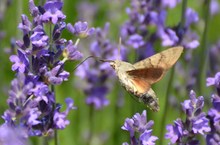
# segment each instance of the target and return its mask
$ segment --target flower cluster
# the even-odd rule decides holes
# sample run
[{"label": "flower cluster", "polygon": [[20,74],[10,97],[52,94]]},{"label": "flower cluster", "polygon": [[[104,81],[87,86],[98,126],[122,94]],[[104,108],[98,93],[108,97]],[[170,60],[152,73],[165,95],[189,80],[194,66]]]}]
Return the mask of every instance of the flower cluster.
[{"label": "flower cluster", "polygon": [[[86,101],[87,104],[94,105],[96,109],[99,109],[109,104],[109,102],[106,97],[109,91],[109,88],[107,83],[107,79],[112,76],[113,72],[108,63],[104,63],[100,64],[101,63],[96,60],[92,60],[85,62],[77,69],[76,74],[78,76],[87,81],[87,85],[84,91],[87,96]],[[115,60],[117,57],[117,53],[118,53],[117,49],[115,45],[111,43],[109,39],[107,39],[107,35],[109,30],[109,23],[106,23],[104,29],[98,28],[96,30],[96,35],[95,40],[91,43],[90,50],[90,55],[104,59]]]},{"label": "flower cluster", "polygon": [[[147,123],[146,114],[146,110],[144,110],[142,114],[136,113],[131,119],[129,118],[126,119],[123,127],[121,128],[124,130],[129,131],[130,135],[130,144],[133,145],[140,145],[138,144],[145,145],[154,145],[156,140],[159,138],[155,136],[152,136],[152,131],[151,127],[153,126],[154,122],[152,120],[148,122]],[[139,134],[139,138],[138,139],[135,137],[135,133],[137,133]],[[123,145],[128,145],[128,143],[123,143]]]},{"label": "flower cluster", "polygon": [[187,19],[184,24],[175,26],[171,28],[165,25],[167,12],[167,8],[174,8],[181,0],[165,1],[167,0],[155,1],[146,1],[132,0],[131,4],[131,8],[127,8],[127,12],[130,19],[122,26],[121,31],[121,36],[124,44],[128,47],[132,47],[137,50],[137,52],[139,55],[139,59],[142,59],[153,54],[154,52],[153,46],[155,42],[159,39],[161,42],[162,46],[170,46],[181,45],[187,48],[196,48],[199,44],[198,38],[197,34],[190,30],[190,25],[194,23],[198,22],[198,15],[195,11],[190,8],[186,9],[185,16]]},{"label": "flower cluster", "polygon": [[219,144],[220,142],[220,112],[219,114],[220,110],[220,97],[217,95],[213,94],[212,97],[212,102],[213,106],[210,110],[209,108],[208,115],[209,120],[210,118],[210,125],[211,129],[210,133],[206,136],[206,141],[208,145],[212,145]]},{"label": "flower cluster", "polygon": [[85,22],[78,22],[73,26],[64,22],[66,16],[62,13],[63,2],[56,0],[48,0],[43,7],[35,5],[33,0],[29,0],[29,8],[31,15],[33,18],[32,23],[24,13],[21,17],[23,21],[17,26],[23,33],[23,40],[15,41],[18,47],[16,55],[11,55],[9,60],[13,63],[12,68],[13,71],[17,72],[16,77],[11,83],[11,89],[9,92],[9,97],[7,102],[10,108],[4,112],[3,118],[7,124],[14,126],[19,126],[26,127],[29,136],[34,136],[49,135],[53,134],[54,129],[63,129],[70,123],[66,118],[70,110],[75,109],[72,98],[67,98],[66,101],[67,109],[63,112],[60,111],[61,105],[57,103],[54,91],[56,85],[60,85],[63,81],[67,81],[70,73],[64,70],[64,65],[67,60],[74,61],[82,58],[82,54],[77,50],[78,40],[74,43],[70,40],[61,37],[62,32],[68,25],[68,29],[75,35],[84,37],[91,35],[93,28],[88,28],[87,23]]},{"label": "flower cluster", "polygon": [[197,98],[196,99],[196,95],[194,91],[191,91],[190,94],[190,100],[185,100],[182,104],[182,108],[184,112],[186,115],[186,120],[184,121],[180,119],[178,119],[174,121],[174,125],[167,125],[167,131],[168,131],[165,136],[166,139],[170,139],[170,141],[173,145],[175,143],[184,144],[199,144],[199,142],[196,138],[196,134],[200,134],[205,136],[205,132],[206,133],[210,132],[211,128],[209,126],[209,120],[204,112],[202,112],[202,109],[204,105],[204,98],[201,96]]},{"label": "flower cluster", "polygon": [[10,124],[4,124],[0,126],[0,144],[3,145],[27,145],[27,137],[28,137],[27,133],[25,129],[21,127],[15,128],[14,127],[9,125]]},{"label": "flower cluster", "polygon": [[211,132],[207,135],[206,140],[206,141],[208,145],[212,145],[219,144],[220,142],[220,72],[217,72],[215,75],[215,77],[208,77],[207,80],[207,86],[211,86],[214,85],[217,90],[217,94],[213,94],[211,99],[212,105],[213,107],[209,109],[208,113],[208,117],[210,121]]}]

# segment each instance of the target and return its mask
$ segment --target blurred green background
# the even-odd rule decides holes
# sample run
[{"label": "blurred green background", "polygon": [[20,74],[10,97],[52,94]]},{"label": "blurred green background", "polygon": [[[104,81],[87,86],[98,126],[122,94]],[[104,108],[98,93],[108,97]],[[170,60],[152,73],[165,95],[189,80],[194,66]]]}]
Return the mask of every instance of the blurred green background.
[{"label": "blurred green background", "polygon": [[[58,102],[64,105],[64,98],[70,96],[74,99],[77,110],[73,110],[69,115],[68,118],[71,122],[69,126],[63,130],[58,132],[59,134],[59,141],[61,145],[82,145],[86,144],[95,145],[110,145],[121,144],[124,142],[129,142],[129,133],[120,129],[127,117],[131,118],[137,112],[142,113],[143,110],[147,110],[147,120],[154,120],[153,135],[160,137],[161,131],[166,132],[165,127],[161,127],[162,121],[166,124],[172,124],[175,119],[179,117],[184,118],[180,104],[184,99],[188,99],[189,90],[186,89],[185,78],[180,75],[174,75],[174,79],[169,96],[171,102],[173,101],[175,105],[168,105],[166,120],[162,119],[166,93],[170,75],[170,70],[162,80],[153,86],[156,93],[160,100],[160,112],[156,113],[149,110],[144,106],[136,102],[120,85],[118,81],[114,84],[111,85],[115,87],[107,97],[110,101],[110,104],[102,109],[98,110],[92,110],[91,107],[85,104],[85,96],[82,90],[78,89],[74,84],[81,79],[75,78],[73,70],[76,64],[68,63],[65,69],[71,73],[70,80],[64,83],[56,88],[57,98]],[[95,15],[89,16],[83,20],[88,22],[90,26],[97,27],[103,27],[106,22],[110,22],[109,39],[116,43],[118,42],[120,26],[128,19],[125,9],[130,6],[130,0],[64,0],[63,12],[67,17],[66,22],[70,22],[73,23],[79,20],[82,15],[87,15],[89,10],[85,9],[79,11],[81,3],[88,3],[94,6],[96,10]],[[0,65],[1,69],[0,78],[1,81],[0,86],[1,97],[0,98],[0,115],[7,109],[7,102],[6,104],[8,90],[10,89],[10,82],[13,78],[15,73],[11,71],[11,63],[9,60],[9,55],[6,53],[7,49],[11,47],[10,44],[11,39],[22,39],[22,32],[16,28],[21,19],[20,15],[24,13],[29,16],[28,7],[28,0],[12,0],[10,5],[6,7],[6,0],[0,0],[0,10],[3,14],[0,23],[0,31],[4,31],[5,35],[3,39],[0,42],[0,47],[1,51],[0,56]],[[219,29],[220,23],[220,15],[218,14],[209,18],[209,25],[207,39],[207,44],[208,48],[219,39],[220,33]],[[187,7],[191,7],[199,13],[200,20],[196,27],[194,28],[200,37],[200,42],[202,45],[202,37],[204,29],[204,9],[203,0],[190,0]],[[181,2],[176,8],[167,10],[168,12],[166,24],[170,26],[176,25],[181,20]],[[206,72],[209,72],[209,65],[207,63],[202,84],[202,91],[198,91],[198,86],[192,86],[192,87],[198,95],[202,95],[207,99],[206,107],[208,107],[211,94],[212,94],[213,90],[205,87]],[[184,62],[184,53],[180,60],[188,72],[192,68],[199,69],[195,62],[201,61],[202,57],[198,57],[200,52],[199,47],[193,52],[193,56],[198,60],[193,59],[189,62]],[[30,139],[31,144],[36,145],[40,144],[41,140],[35,137]],[[63,37],[67,39],[72,39],[71,34],[64,30]],[[183,88],[178,89],[174,88],[176,84]],[[217,72],[210,72],[209,75],[212,76]],[[36,0],[35,3],[37,5],[42,1]],[[81,40],[80,43],[84,43],[88,40]],[[89,46],[88,48],[82,48],[84,51],[89,50]],[[167,140],[163,139],[165,144],[167,144]],[[118,104],[120,100],[122,104],[119,106]],[[53,140],[49,143],[53,145]],[[159,140],[155,142],[159,145]],[[91,132],[91,138],[88,137]],[[162,49],[159,48],[156,52]],[[3,118],[0,122],[3,123]]]}]

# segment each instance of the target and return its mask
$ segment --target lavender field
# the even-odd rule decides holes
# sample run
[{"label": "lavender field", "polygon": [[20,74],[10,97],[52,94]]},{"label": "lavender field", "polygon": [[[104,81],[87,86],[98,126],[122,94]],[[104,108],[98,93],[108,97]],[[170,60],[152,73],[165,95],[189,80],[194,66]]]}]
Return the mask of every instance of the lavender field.
[{"label": "lavender field", "polygon": [[214,0],[70,0],[0,0],[0,64],[1,68],[0,79],[0,112],[1,116],[0,123],[0,145],[164,145],[168,144],[179,145],[220,145],[220,27],[220,0]]}]

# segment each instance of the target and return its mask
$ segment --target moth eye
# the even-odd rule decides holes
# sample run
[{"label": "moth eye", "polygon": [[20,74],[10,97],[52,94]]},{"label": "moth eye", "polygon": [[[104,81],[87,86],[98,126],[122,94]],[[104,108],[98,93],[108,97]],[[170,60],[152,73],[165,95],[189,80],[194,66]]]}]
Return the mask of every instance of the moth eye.
[{"label": "moth eye", "polygon": [[114,63],[110,63],[111,66],[114,70],[115,68],[115,64]]}]

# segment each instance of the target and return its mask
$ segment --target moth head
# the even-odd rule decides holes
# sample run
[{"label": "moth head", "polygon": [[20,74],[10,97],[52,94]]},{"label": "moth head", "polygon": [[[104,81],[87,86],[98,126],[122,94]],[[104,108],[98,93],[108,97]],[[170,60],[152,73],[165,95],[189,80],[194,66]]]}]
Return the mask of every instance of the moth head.
[{"label": "moth head", "polygon": [[113,61],[109,62],[110,65],[113,69],[118,70],[118,69],[120,65],[120,61],[118,60]]},{"label": "moth head", "polygon": [[115,69],[116,67],[116,63],[113,61],[109,63],[112,68]]}]

